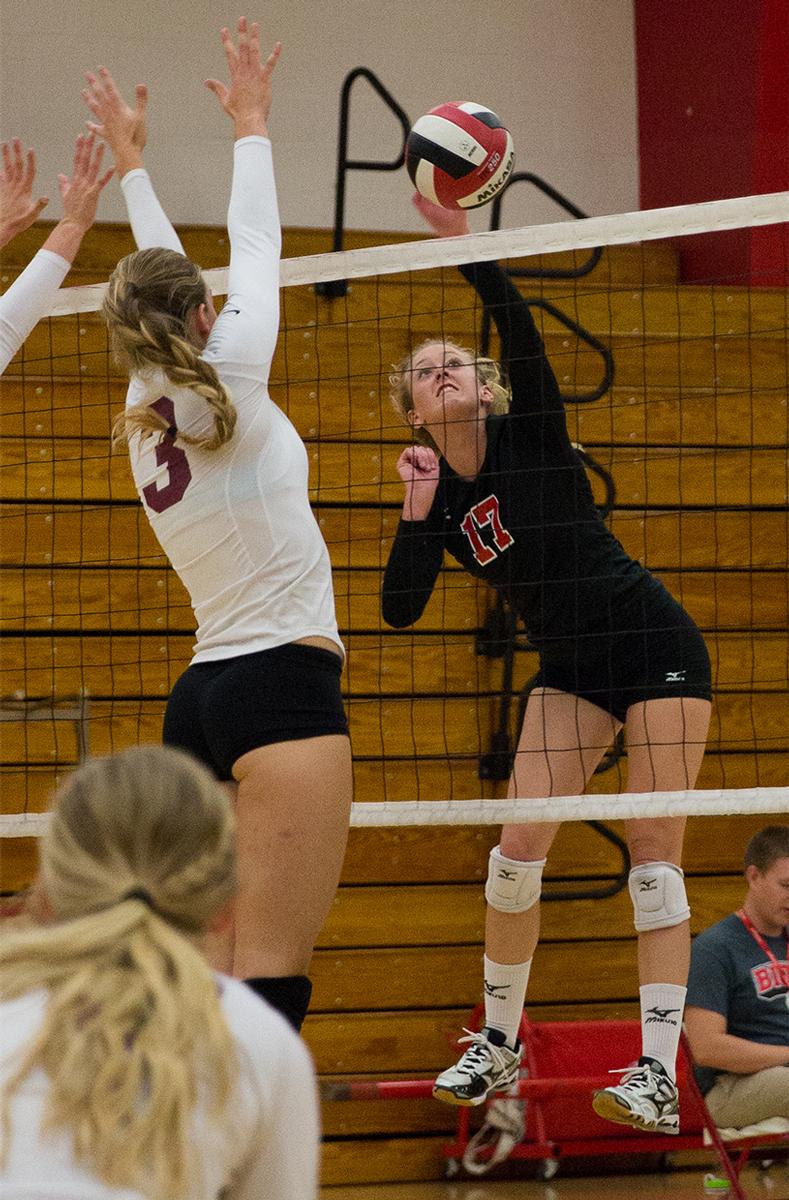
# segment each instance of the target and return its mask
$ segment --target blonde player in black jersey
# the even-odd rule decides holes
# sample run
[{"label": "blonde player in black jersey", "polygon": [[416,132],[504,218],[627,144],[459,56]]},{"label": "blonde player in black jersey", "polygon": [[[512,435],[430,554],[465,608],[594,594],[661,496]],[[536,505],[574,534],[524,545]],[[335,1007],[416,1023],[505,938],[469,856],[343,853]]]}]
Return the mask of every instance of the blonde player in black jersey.
[{"label": "blonde player in black jersey", "polygon": [[[511,395],[501,385],[497,365],[439,339],[417,346],[392,377],[394,405],[414,431],[416,444],[403,451],[397,466],[407,488],[403,513],[384,576],[383,615],[394,627],[409,625],[419,617],[434,587],[445,549],[470,572],[500,590],[523,621],[540,655],[540,674],[529,697],[509,789],[511,798],[580,794],[620,728],[627,730],[629,792],[693,788],[704,752],[711,707],[710,660],[697,626],[655,578],[628,556],[600,518],[582,464],[569,439],[559,390],[527,303],[495,262],[460,268],[489,309],[500,335]],[[642,1058],[616,1085],[598,1092],[593,1106],[605,1118],[669,1134],[679,1130],[675,1066],[689,962],[689,911],[680,864],[685,819],[628,821],[626,831],[633,865],[629,882],[637,929],[643,1040]],[[516,1077],[522,1052],[517,1036],[539,925],[541,876],[557,825],[506,825],[490,859],[484,981],[486,1024],[457,1064],[438,1077],[433,1094],[452,1104],[478,1104]],[[439,236],[468,233],[465,213],[444,210],[419,197],[414,202]]]},{"label": "blonde player in black jersey", "polygon": [[[94,222],[100,194],[112,175],[112,170],[100,175],[104,146],[94,147],[94,135],[77,138],[71,178],[62,173],[58,179],[64,214],[33,259],[12,285],[0,298],[0,375],[38,322],[48,312],[81,244],[84,235]],[[33,224],[48,203],[46,196],[34,200],[35,156],[31,149],[24,154],[19,139],[0,146],[2,165],[0,172],[0,248]]]},{"label": "blonde player in black jersey", "polygon": [[267,120],[280,45],[261,63],[259,25],[239,19],[236,44],[227,29],[221,32],[231,83],[206,82],[233,123],[235,137],[233,179],[228,219],[230,250],[228,299],[218,317],[200,269],[185,257],[179,239],[160,207],[143,166],[146,90],[139,85],[134,109],[124,102],[106,68],[89,74],[83,95],[95,117],[89,128],[109,141],[139,251],[121,261],[110,279],[104,310],[115,354],[131,378],[122,422],[137,488],[155,534],[189,593],[198,624],[194,659],[174,688],[165,712],[164,741],[189,751],[236,787],[240,885],[235,914],[234,945],[217,964],[243,979],[300,1027],[309,1001],[308,967],[314,943],[334,896],[345,848],[352,791],[351,755],[339,684],[344,650],[338,635],[328,554],[308,501],[308,457],[296,430],[268,395],[267,380],[277,338],[280,230]]}]

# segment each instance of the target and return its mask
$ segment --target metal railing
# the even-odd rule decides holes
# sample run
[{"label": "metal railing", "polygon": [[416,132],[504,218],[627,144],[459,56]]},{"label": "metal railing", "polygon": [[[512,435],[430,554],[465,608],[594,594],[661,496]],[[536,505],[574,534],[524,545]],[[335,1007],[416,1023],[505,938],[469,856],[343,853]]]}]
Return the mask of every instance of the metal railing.
[{"label": "metal railing", "polygon": [[[492,202],[489,230],[498,230],[500,226],[501,211],[505,194],[515,183],[524,182],[530,183],[576,219],[585,218],[589,215],[540,177],[530,172],[515,172],[510,177],[505,186]],[[569,268],[513,268],[509,273],[514,277],[554,279],[565,279],[580,278],[590,273],[601,259],[602,247],[597,247],[592,250],[588,260],[577,267]]]},{"label": "metal railing", "polygon": [[[405,146],[411,124],[410,119],[388,90],[370,69],[359,67],[350,72],[345,79],[341,91],[333,238],[332,250],[343,250],[346,185],[347,172],[351,170],[378,171],[397,171],[403,164],[405,156]],[[369,160],[355,160],[348,157],[349,126],[351,89],[358,78],[366,79],[399,121],[403,134],[403,142],[397,157],[391,161]],[[337,298],[345,295],[347,291],[347,280],[335,280],[316,284],[316,293],[329,298]]]},{"label": "metal railing", "polygon": [[[538,307],[549,313],[582,341],[599,354],[603,362],[603,375],[600,381],[591,391],[580,393],[560,393],[563,402],[588,403],[598,399],[606,393],[612,385],[614,376],[614,361],[610,350],[598,339],[581,325],[573,320],[556,305],[540,297],[526,298],[526,303],[532,307]],[[483,357],[488,355],[490,340],[491,318],[489,309],[484,307],[481,321],[479,345]],[[508,270],[507,274],[516,275],[518,271]]]}]

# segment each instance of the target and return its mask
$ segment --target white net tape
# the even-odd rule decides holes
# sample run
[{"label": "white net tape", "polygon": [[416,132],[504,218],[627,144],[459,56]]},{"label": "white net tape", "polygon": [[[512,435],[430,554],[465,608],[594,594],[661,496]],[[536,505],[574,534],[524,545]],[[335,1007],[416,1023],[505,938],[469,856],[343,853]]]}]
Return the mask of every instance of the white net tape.
[{"label": "white net tape", "polygon": [[[778,224],[789,221],[789,191],[697,204],[580,219],[454,238],[432,239],[287,259],[281,262],[280,283],[284,287],[371,276],[497,259],[589,249],[599,246],[647,241],[705,232]],[[107,284],[98,284],[62,290],[50,314],[54,316],[99,310]],[[224,295],[227,291],[227,268],[205,270],[204,275],[214,294]]]},{"label": "white net tape", "polygon": [[[491,825],[690,816],[769,814],[789,815],[789,788],[726,789],[689,791],[565,796],[542,799],[532,799],[358,803],[353,805],[350,823],[352,827],[390,827],[448,825]],[[42,836],[49,818],[48,812],[0,816],[0,837],[21,837]]]}]

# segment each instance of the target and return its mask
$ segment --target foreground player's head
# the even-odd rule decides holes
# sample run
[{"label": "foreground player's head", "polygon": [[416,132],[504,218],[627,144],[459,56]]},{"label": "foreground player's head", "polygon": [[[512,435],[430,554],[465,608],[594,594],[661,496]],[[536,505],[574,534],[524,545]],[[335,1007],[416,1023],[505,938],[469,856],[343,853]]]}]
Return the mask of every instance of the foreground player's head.
[{"label": "foreground player's head", "polygon": [[201,933],[235,890],[235,858],[232,809],[224,790],[202,766],[183,753],[167,747],[153,745],[132,748],[116,755],[88,760],[67,779],[56,795],[51,822],[41,843],[41,883],[57,919],[72,919],[100,912],[122,901],[126,892],[141,888],[150,895],[153,908],[162,919],[185,933]]},{"label": "foreground player's head", "polygon": [[745,907],[759,928],[767,934],[779,933],[784,926],[789,926],[789,825],[771,825],[760,830],[749,842],[744,855],[745,874],[748,890]]},{"label": "foreground player's head", "polygon": [[0,950],[4,995],[9,998],[44,991],[48,998],[42,1024],[5,1087],[6,1104],[31,1070],[44,1070],[48,1083],[44,1122],[72,1137],[77,1161],[113,1187],[138,1188],[142,1172],[156,1200],[184,1195],[190,1172],[189,1130],[198,1088],[207,1087],[208,1104],[220,1109],[229,1095],[237,1065],[233,1043],[219,1005],[215,977],[194,943],[236,890],[234,821],[228,796],[204,768],[179,751],[150,745],[86,763],[71,776],[57,794],[50,824],[41,844],[41,888],[54,920],[8,933]]},{"label": "foreground player's head", "polygon": [[[213,450],[230,439],[237,416],[231,398],[212,365],[200,357],[216,318],[213,300],[199,267],[183,255],[170,249],[156,247],[138,251],[127,256],[118,263],[110,278],[102,310],[109,332],[113,356],[129,376],[159,369],[175,387],[188,388],[202,396],[214,412],[213,435],[197,438],[178,433],[181,440]],[[149,406],[139,406],[123,416],[121,433],[127,437],[136,431],[166,432],[166,424]]]},{"label": "foreground player's head", "polygon": [[438,442],[444,441],[442,434],[447,425],[465,423],[471,438],[476,438],[476,424],[489,414],[507,412],[509,392],[502,382],[499,368],[493,359],[475,356],[473,352],[450,342],[429,339],[415,348],[397,364],[389,377],[391,401],[400,418],[413,429],[415,442],[438,449],[435,435],[439,433]]}]

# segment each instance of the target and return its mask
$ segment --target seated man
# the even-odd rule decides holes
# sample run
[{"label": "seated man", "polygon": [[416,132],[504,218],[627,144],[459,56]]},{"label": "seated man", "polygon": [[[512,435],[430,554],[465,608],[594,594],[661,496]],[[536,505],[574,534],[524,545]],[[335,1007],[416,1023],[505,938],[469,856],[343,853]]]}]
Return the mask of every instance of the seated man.
[{"label": "seated man", "polygon": [[696,1074],[711,1117],[722,1128],[740,1128],[775,1117],[789,1117],[789,825],[772,825],[761,830],[749,841],[744,858],[747,892],[742,908],[701,933],[693,942],[685,1018],[687,1036],[697,1065]]}]

